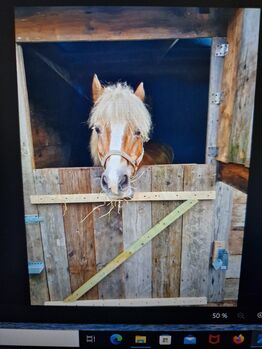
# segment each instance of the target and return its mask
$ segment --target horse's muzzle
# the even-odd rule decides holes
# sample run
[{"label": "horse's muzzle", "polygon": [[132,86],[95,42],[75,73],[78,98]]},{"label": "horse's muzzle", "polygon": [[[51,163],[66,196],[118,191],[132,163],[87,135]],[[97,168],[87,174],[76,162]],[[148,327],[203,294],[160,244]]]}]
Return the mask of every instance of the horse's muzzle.
[{"label": "horse's muzzle", "polygon": [[123,174],[113,180],[108,178],[106,174],[104,173],[103,172],[101,179],[101,187],[104,192],[110,197],[115,198],[121,198],[130,197],[134,194],[133,193],[130,186],[130,180],[127,174]]}]

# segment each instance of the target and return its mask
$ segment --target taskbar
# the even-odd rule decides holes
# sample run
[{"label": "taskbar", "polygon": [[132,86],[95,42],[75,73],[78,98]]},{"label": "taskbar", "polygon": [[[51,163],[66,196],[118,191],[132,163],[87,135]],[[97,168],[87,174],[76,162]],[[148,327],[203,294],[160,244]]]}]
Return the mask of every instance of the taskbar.
[{"label": "taskbar", "polygon": [[134,331],[80,331],[80,348],[99,349],[105,348],[134,349],[141,349],[186,348],[204,349],[217,348],[262,348],[262,329],[254,331],[248,330],[238,330],[228,331],[225,326],[224,330],[202,331],[204,330],[192,330],[186,329],[182,331],[177,330],[147,331],[142,329]]},{"label": "taskbar", "polygon": [[262,348],[262,325],[251,324],[247,325],[231,324],[233,325],[209,325],[205,324],[179,325],[164,324],[160,325],[147,324],[143,325],[133,324],[129,325],[125,324],[59,324],[47,324],[41,323],[37,324],[29,323],[0,323],[0,348],[4,346],[13,347],[46,347],[50,348],[63,347],[95,349],[111,349],[115,348],[124,349],[188,349],[192,348],[197,349],[206,349],[215,348],[219,349],[256,348]]}]

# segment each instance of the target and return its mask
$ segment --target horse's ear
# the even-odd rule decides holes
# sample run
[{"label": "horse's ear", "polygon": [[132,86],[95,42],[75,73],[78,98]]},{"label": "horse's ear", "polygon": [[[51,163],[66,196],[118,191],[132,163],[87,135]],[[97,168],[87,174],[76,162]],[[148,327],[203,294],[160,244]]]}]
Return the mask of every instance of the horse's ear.
[{"label": "horse's ear", "polygon": [[141,101],[144,101],[145,97],[145,94],[143,82],[141,82],[135,91],[136,92],[134,92],[137,97],[141,99]]},{"label": "horse's ear", "polygon": [[103,92],[103,88],[96,74],[94,74],[92,85],[92,94],[93,102],[95,103],[99,97],[100,97]]}]

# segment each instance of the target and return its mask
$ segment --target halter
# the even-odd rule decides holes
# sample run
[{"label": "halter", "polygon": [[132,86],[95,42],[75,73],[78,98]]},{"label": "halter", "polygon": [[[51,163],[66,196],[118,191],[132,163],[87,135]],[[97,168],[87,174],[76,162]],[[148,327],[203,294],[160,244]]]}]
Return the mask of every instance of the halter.
[{"label": "halter", "polygon": [[128,161],[133,167],[136,173],[138,166],[142,159],[144,155],[144,148],[142,148],[142,152],[140,156],[135,160],[132,159],[130,155],[129,155],[125,152],[117,150],[112,150],[110,151],[102,158],[99,157],[101,164],[105,169],[105,166],[107,159],[113,155],[117,155],[120,156]]}]

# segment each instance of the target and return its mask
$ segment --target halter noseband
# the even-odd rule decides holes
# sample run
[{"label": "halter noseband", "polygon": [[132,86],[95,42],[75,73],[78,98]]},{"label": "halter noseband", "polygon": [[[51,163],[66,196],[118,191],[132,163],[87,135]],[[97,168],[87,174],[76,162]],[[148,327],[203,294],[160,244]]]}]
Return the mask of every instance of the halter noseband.
[{"label": "halter noseband", "polygon": [[134,160],[125,152],[117,150],[112,150],[110,151],[102,158],[99,157],[101,164],[105,169],[105,166],[107,159],[113,155],[117,155],[122,157],[128,161],[133,167],[135,171],[137,171],[139,163],[140,163],[144,155],[144,148],[142,148],[142,152],[140,156],[135,160]]}]

